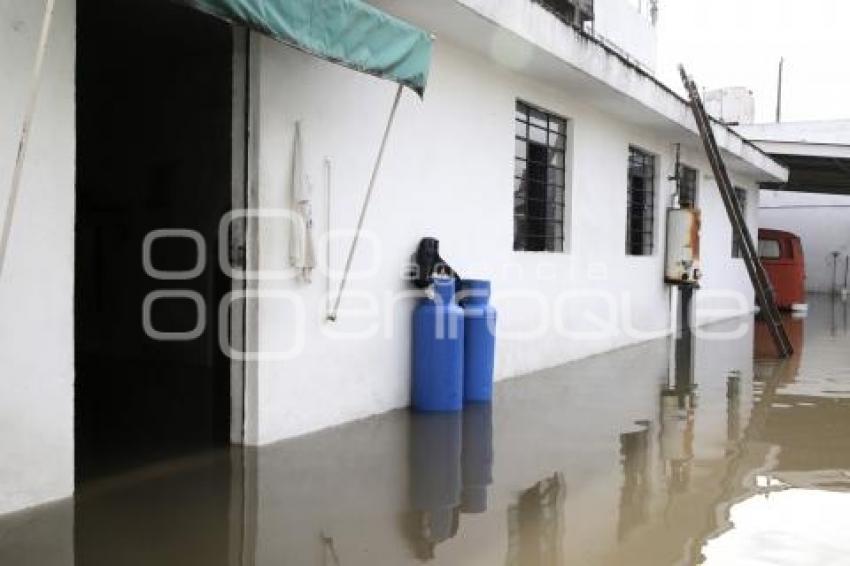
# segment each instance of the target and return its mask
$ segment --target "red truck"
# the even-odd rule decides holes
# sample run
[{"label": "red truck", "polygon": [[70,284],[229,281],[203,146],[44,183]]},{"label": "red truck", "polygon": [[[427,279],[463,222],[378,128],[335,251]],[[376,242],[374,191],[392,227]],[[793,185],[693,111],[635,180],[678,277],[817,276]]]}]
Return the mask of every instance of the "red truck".
[{"label": "red truck", "polygon": [[805,281],[805,268],[803,252],[800,238],[795,234],[785,231],[770,229],[759,229],[758,236],[758,247],[759,255],[773,287],[777,305],[780,309],[791,310],[806,310]]}]

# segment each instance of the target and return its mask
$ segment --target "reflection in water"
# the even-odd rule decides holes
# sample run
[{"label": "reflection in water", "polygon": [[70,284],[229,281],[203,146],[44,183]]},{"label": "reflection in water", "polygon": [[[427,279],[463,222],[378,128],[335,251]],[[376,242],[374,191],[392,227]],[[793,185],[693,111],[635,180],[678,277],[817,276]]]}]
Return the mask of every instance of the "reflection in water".
[{"label": "reflection in water", "polygon": [[561,566],[564,562],[563,542],[564,516],[564,502],[566,495],[566,485],[562,473],[556,473],[526,490],[520,495],[517,503],[508,507],[508,539],[507,566]]},{"label": "reflection in water", "polygon": [[[476,406],[459,415],[414,415],[400,411],[259,449],[232,449],[82,486],[76,499],[0,519],[0,564],[20,566],[178,565],[229,566],[383,566],[415,565],[426,559],[443,566],[665,565],[698,563],[703,554],[714,564],[768,563],[773,564],[841,563],[850,552],[850,348],[842,310],[828,298],[811,297],[809,317],[785,321],[797,353],[789,360],[776,360],[767,332],[748,324],[741,339],[696,340],[692,352],[693,372],[681,372],[669,364],[672,354],[666,341],[648,343],[499,384],[494,406]],[[716,328],[735,328],[737,321]]]},{"label": "reflection in water", "polygon": [[76,499],[74,512],[75,562],[76,566],[145,566],[151,564],[184,564],[188,566],[224,566],[229,564],[230,554],[241,546],[240,533],[234,530],[231,514],[232,504],[242,499],[242,494],[232,491],[242,485],[237,475],[240,469],[239,453],[222,451],[199,458],[192,458],[169,465],[157,466],[114,482],[108,479],[87,486],[87,492]]},{"label": "reflection in water", "polygon": [[741,372],[736,370],[729,373],[727,377],[726,397],[727,405],[727,455],[730,455],[733,446],[739,440],[741,433],[742,420],[741,409]]},{"label": "reflection in water", "polygon": [[492,405],[488,403],[479,403],[466,406],[463,415],[462,476],[463,483],[461,512],[471,514],[480,514],[487,512],[487,494],[488,488],[493,481],[493,461],[494,457],[493,442]]},{"label": "reflection in water", "polygon": [[694,308],[694,287],[686,285],[678,288],[678,295],[679,299],[676,332],[674,343],[674,359],[673,368],[675,390],[682,394],[690,393],[694,385],[696,338],[693,330]]},{"label": "reflection in water", "polygon": [[691,292],[681,292],[682,304],[680,319],[681,330],[674,343],[674,353],[675,365],[673,369],[674,382],[662,390],[660,400],[660,451],[669,493],[680,493],[686,490],[689,484],[691,462],[693,458],[694,427],[696,408],[695,354],[696,344],[694,334],[691,330],[690,325],[692,307]]},{"label": "reflection in water", "polygon": [[456,536],[460,526],[461,514],[481,514],[487,512],[487,490],[493,479],[493,439],[492,408],[491,404],[474,404],[466,407],[462,413],[410,414],[409,462],[411,511],[408,515],[406,531],[415,556],[421,560],[434,560],[436,546]]},{"label": "reflection in water", "polygon": [[638,525],[646,521],[648,513],[649,496],[651,492],[649,473],[649,453],[650,447],[648,423],[644,423],[641,430],[620,435],[620,450],[623,478],[623,482],[620,493],[620,508],[618,528],[618,538],[622,540],[627,535]]},{"label": "reflection in water", "polygon": [[785,489],[766,496],[753,496],[734,506],[731,511],[731,519],[734,529],[708,542],[704,551],[707,559],[705,564],[709,566],[724,566],[742,564],[768,564],[772,566],[825,565],[847,565],[850,552],[846,534],[850,531],[850,494],[838,494],[821,491],[794,489]]},{"label": "reflection in water", "polygon": [[458,413],[437,413],[431,414],[413,413],[410,418],[410,487],[412,512],[408,529],[415,556],[423,560],[433,559],[436,545],[455,536],[458,530],[462,487],[461,481],[462,431],[462,415]]},{"label": "reflection in water", "polygon": [[[759,359],[755,364],[757,399],[748,429],[745,450],[758,443],[774,447],[764,466],[765,475],[756,475],[752,492],[722,506],[729,518],[728,530],[707,542],[704,551],[708,564],[746,563],[754,560],[775,565],[844,563],[850,552],[847,538],[850,498],[838,492],[850,491],[850,394],[842,395],[840,391],[850,386],[850,353],[847,330],[837,314],[844,307],[829,297],[810,297],[810,314],[805,318],[787,316],[784,321],[795,348],[795,356],[788,360]],[[767,329],[756,328],[756,353],[766,354]]]},{"label": "reflection in water", "polygon": [[660,440],[661,456],[664,463],[666,484],[670,493],[681,493],[687,489],[690,479],[690,471],[693,454],[696,395],[689,387],[685,392],[678,389],[666,390],[661,394],[661,425]]},{"label": "reflection in water", "polygon": [[831,325],[830,332],[831,336],[835,337],[841,334],[846,335],[848,330],[848,301],[842,299],[837,295],[830,295],[831,315]]}]

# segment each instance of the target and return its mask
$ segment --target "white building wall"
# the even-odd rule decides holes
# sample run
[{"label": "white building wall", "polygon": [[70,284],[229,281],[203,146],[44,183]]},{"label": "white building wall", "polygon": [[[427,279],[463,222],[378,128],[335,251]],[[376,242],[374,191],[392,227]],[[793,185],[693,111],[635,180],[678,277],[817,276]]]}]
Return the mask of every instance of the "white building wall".
[{"label": "white building wall", "polygon": [[649,0],[594,0],[594,7],[595,17],[593,25],[594,32],[620,49],[647,69],[655,72],[657,59],[657,35],[655,26],[651,20]]},{"label": "white building wall", "polygon": [[[74,155],[74,91],[75,1],[59,0],[45,65],[45,79],[40,95],[5,267],[0,280],[0,426],[0,514],[72,494],[73,488],[73,431]],[[45,3],[28,0],[5,0],[0,5],[0,117],[0,215],[5,210],[38,37]]]},{"label": "white building wall", "polygon": [[[466,275],[492,278],[500,314],[497,377],[503,379],[657,336],[669,323],[669,293],[661,282],[663,245],[661,221],[656,226],[656,254],[649,258],[629,258],[624,255],[626,155],[630,143],[659,154],[658,218],[668,200],[673,159],[671,141],[606,114],[565,90],[529,80],[441,40],[437,43],[432,81],[423,103],[406,91],[367,223],[380,247],[363,240],[354,267],[373,266],[349,285],[338,324],[325,324],[325,286],[320,273],[311,287],[289,281],[263,281],[261,291],[289,291],[302,301],[305,332],[296,334],[292,311],[284,299],[263,298],[259,318],[260,352],[284,351],[297,337],[304,349],[288,360],[260,360],[256,380],[248,384],[247,442],[266,443],[408,404],[409,389],[409,321],[414,298],[386,299],[395,292],[409,290],[399,275],[421,236],[440,237],[445,257]],[[0,283],[0,389],[0,514],[68,495],[73,492],[74,92],[75,13],[72,0],[59,0],[8,261]],[[266,40],[262,44],[260,108],[260,200],[265,210],[286,207],[293,121],[304,120],[308,155],[307,168],[317,189],[315,202],[317,234],[325,232],[321,159],[328,155],[334,168],[332,229],[352,229],[392,97],[393,85],[322,62]],[[570,118],[571,194],[569,252],[564,254],[513,253],[512,204],[514,101],[518,97]],[[0,179],[10,179],[42,6],[23,0],[0,3],[0,68],[6,88],[0,90],[0,123],[11,125],[0,139]],[[729,259],[728,223],[717,228],[719,200],[706,181],[700,201],[706,211],[704,246],[705,298],[712,289],[732,289],[751,297],[742,264]],[[287,228],[278,221],[264,220],[259,237],[261,267],[286,271]],[[333,242],[332,266],[341,268],[350,233]],[[580,340],[557,326],[554,315],[571,331],[589,330],[593,335]],[[599,317],[613,325],[615,333],[600,335]],[[367,339],[346,339],[338,333],[378,333]],[[0,184],[0,208],[5,205],[7,184]],[[372,304],[373,314],[350,312]],[[706,172],[707,166],[695,157],[690,163]],[[561,291],[581,294],[556,301]],[[615,301],[612,316],[603,299]],[[702,321],[722,316],[703,312]]]},{"label": "white building wall", "polygon": [[[703,272],[701,284],[703,291],[697,293],[697,313],[700,322],[725,318],[733,312],[740,312],[740,308],[752,308],[754,295],[743,258],[732,258],[733,231],[709,165],[702,158],[696,159],[690,158],[687,164],[698,163],[695,167],[700,170],[698,204],[702,212],[701,256]],[[759,192],[756,183],[747,178],[732,176],[733,186],[747,190],[747,200],[744,211],[750,232],[755,239],[758,227]],[[691,155],[684,153],[684,159],[688,159]]]},{"label": "white building wall", "polygon": [[844,287],[844,275],[847,258],[850,253],[850,196],[816,194],[778,191],[762,191],[762,199],[759,223],[762,227],[788,231],[800,236],[806,265],[806,290],[813,292],[829,293],[833,291],[833,252],[838,252],[837,271],[835,278],[839,288]]},{"label": "white building wall", "polygon": [[[248,443],[267,443],[408,404],[411,296],[393,301],[393,295],[410,291],[400,276],[421,236],[439,237],[443,256],[465,276],[493,279],[495,305],[499,311],[496,379],[503,379],[655,337],[669,329],[670,296],[663,282],[663,220],[657,222],[654,257],[625,257],[626,167],[629,143],[659,155],[657,214],[661,220],[672,188],[673,150],[671,141],[606,115],[566,92],[525,78],[441,40],[436,45],[430,85],[423,102],[405,92],[366,225],[369,232],[355,259],[355,271],[368,272],[349,283],[338,323],[325,323],[325,282],[319,273],[311,285],[290,281],[262,281],[259,323],[260,355],[296,347],[298,353],[286,360],[260,360],[256,383],[249,383]],[[307,170],[316,188],[314,204],[317,235],[326,232],[322,161],[326,155],[333,163],[332,230],[353,230],[395,86],[325,63],[265,40],[261,45],[260,138],[260,205],[267,209],[286,208],[294,121],[304,122]],[[571,166],[567,176],[571,192],[569,253],[513,253],[514,104],[517,97],[570,119]],[[700,201],[705,210],[703,256],[706,275],[700,305],[727,308],[737,304],[737,314],[752,307],[752,295],[741,261],[730,259],[731,233],[712,181],[703,181]],[[288,231],[283,222],[268,219],[260,222],[260,267],[287,273]],[[331,265],[341,270],[349,240],[349,234],[334,241]],[[712,297],[712,290],[732,290],[744,297],[736,303]],[[700,320],[719,318],[725,313],[703,311]],[[696,155],[690,163],[707,172],[706,164]],[[745,178],[736,183],[754,187]]]}]

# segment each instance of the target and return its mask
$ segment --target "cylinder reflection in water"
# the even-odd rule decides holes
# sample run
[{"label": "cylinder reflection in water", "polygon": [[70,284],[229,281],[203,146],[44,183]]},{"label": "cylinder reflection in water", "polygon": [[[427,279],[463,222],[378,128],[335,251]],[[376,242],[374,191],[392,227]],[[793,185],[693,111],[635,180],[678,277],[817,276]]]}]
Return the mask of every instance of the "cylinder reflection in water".
[{"label": "cylinder reflection in water", "polygon": [[470,404],[465,408],[463,416],[462,476],[463,484],[461,510],[465,513],[484,513],[487,508],[487,494],[488,486],[493,482],[492,471],[494,454],[493,447],[492,405],[488,404]]},{"label": "cylinder reflection in water", "polygon": [[451,538],[457,533],[461,498],[462,413],[410,413],[409,464],[411,519],[408,531],[417,556],[422,559],[431,558],[437,544]]}]

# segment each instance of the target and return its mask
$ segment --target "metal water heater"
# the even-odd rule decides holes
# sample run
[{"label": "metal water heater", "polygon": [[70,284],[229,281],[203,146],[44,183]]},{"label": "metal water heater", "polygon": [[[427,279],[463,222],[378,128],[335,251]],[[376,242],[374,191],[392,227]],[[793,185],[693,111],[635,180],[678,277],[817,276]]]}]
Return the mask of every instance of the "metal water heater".
[{"label": "metal water heater", "polygon": [[700,267],[700,210],[692,208],[670,208],[667,212],[667,232],[665,274],[665,280],[668,284],[679,285],[697,285],[701,276]]}]

